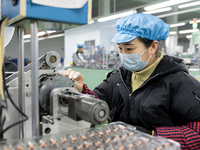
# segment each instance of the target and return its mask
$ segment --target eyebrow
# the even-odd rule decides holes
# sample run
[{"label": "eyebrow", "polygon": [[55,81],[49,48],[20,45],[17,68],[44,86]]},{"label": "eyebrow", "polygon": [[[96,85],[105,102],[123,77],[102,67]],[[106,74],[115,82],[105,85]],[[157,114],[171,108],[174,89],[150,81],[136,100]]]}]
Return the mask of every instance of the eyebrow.
[{"label": "eyebrow", "polygon": [[[124,45],[134,45],[136,44],[128,43],[124,43]],[[121,43],[116,43],[119,45]]]}]

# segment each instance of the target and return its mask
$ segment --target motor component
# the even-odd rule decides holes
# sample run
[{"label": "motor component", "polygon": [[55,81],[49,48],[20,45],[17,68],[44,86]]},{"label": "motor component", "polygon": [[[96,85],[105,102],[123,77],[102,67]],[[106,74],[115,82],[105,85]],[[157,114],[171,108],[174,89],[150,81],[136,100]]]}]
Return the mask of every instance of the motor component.
[{"label": "motor component", "polygon": [[67,87],[74,87],[74,85],[72,81],[68,78],[65,76],[54,74],[44,74],[40,77],[39,86],[39,100],[40,106],[48,115],[50,110],[50,107],[49,109],[50,94],[52,90],[56,88]]},{"label": "motor component", "polygon": [[107,104],[107,103],[102,100],[96,98],[92,95],[83,94],[71,91],[70,89],[67,89],[61,93],[57,94],[63,99],[61,99],[61,103],[64,105],[68,104],[68,116],[73,119],[76,120],[84,120],[96,125],[96,124],[100,124],[104,122],[108,119],[109,113],[109,108]]},{"label": "motor component", "polygon": [[53,51],[51,51],[49,52],[42,57],[41,57],[39,61],[40,61],[39,69],[52,69],[56,67],[60,62],[60,56],[57,52]]}]

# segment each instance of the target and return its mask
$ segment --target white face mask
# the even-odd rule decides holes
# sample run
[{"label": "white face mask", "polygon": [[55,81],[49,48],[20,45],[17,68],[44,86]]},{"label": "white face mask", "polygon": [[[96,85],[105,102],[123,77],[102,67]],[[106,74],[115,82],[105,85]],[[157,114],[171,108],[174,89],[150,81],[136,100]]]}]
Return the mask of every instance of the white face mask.
[{"label": "white face mask", "polygon": [[144,52],[148,50],[149,49],[145,49],[140,55],[140,53],[134,54],[123,54],[119,53],[121,59],[121,63],[124,68],[130,71],[136,72],[134,71],[139,71],[145,68],[149,61],[152,56],[152,55],[149,57],[147,61],[143,62],[142,63],[141,56]]}]

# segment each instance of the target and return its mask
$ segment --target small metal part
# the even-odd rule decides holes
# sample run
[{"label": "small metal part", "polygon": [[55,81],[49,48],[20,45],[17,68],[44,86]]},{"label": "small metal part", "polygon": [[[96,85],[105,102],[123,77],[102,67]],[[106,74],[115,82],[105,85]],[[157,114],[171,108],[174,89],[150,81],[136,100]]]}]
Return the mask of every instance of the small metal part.
[{"label": "small metal part", "polygon": [[58,144],[56,140],[52,139],[50,139],[50,142],[51,146],[57,146],[57,144]]},{"label": "small metal part", "polygon": [[49,134],[51,132],[51,128],[48,127],[44,130],[45,134]]},{"label": "small metal part", "polygon": [[55,63],[57,61],[57,57],[53,55],[51,56],[50,57],[50,61],[51,63]]},{"label": "small metal part", "polygon": [[28,149],[30,150],[34,150],[35,149],[35,145],[31,142],[28,142]]},{"label": "small metal part", "polygon": [[48,115],[49,116],[43,116],[42,118],[44,123],[50,123],[52,126],[54,124],[53,117]]},{"label": "small metal part", "polygon": [[46,148],[47,144],[42,140],[39,141],[40,145],[38,145],[42,148]]},{"label": "small metal part", "polygon": [[55,68],[60,62],[60,55],[56,52],[54,51],[52,51],[48,53],[47,54],[45,58],[45,61],[46,65],[47,65],[51,68]]},{"label": "small metal part", "polygon": [[62,138],[61,141],[62,145],[63,144],[67,142],[67,139],[66,138]]},{"label": "small metal part", "polygon": [[19,145],[20,146],[17,146],[16,150],[23,150],[23,146]]}]

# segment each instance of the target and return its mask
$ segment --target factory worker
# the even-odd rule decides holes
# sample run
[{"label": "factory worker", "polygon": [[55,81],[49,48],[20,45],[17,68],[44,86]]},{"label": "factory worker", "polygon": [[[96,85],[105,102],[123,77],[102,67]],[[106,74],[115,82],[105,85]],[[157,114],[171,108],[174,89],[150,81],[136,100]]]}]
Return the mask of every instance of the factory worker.
[{"label": "factory worker", "polygon": [[84,66],[86,62],[85,57],[83,52],[84,48],[85,45],[83,44],[78,44],[77,47],[77,51],[75,53],[74,52],[72,56],[73,62],[73,66]]},{"label": "factory worker", "polygon": [[69,69],[63,73],[71,79],[75,79],[75,85],[79,92],[90,94],[95,96],[107,102],[110,109],[110,122],[121,121],[135,126],[139,130],[154,135],[158,135],[178,141],[181,145],[181,149],[200,149],[200,83],[190,75],[182,59],[164,55],[158,51],[158,45],[161,40],[165,40],[169,36],[170,26],[157,17],[147,14],[138,13],[119,19],[116,24],[117,32],[112,41],[118,45],[122,68],[121,66],[118,71],[112,74],[92,91],[83,83],[83,76],[78,72]]}]

